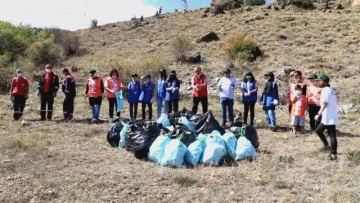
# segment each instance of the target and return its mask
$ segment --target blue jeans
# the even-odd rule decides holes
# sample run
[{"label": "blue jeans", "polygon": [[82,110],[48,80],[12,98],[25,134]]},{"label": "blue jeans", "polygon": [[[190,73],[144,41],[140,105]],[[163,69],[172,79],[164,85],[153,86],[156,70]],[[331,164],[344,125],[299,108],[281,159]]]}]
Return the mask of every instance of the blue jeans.
[{"label": "blue jeans", "polygon": [[161,98],[157,98],[157,118],[160,118],[162,112],[163,113],[168,114],[168,106],[166,101],[165,103],[165,99]]},{"label": "blue jeans", "polygon": [[276,127],[276,122],[275,111],[274,109],[270,107],[266,107],[264,111],[265,113],[267,122],[270,126],[271,127]]},{"label": "blue jeans", "polygon": [[221,108],[222,114],[222,118],[223,122],[226,122],[226,112],[228,109],[229,115],[229,119],[230,123],[233,123],[234,121],[234,112],[233,110],[234,100],[232,99],[222,97],[221,99],[220,97]]}]

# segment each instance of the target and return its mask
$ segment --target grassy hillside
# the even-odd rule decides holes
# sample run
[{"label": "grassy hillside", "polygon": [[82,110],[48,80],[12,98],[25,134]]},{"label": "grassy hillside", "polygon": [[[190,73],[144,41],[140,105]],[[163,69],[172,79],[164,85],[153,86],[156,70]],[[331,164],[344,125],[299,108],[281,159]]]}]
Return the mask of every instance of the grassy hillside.
[{"label": "grassy hillside", "polygon": [[[187,36],[206,57],[204,66],[211,79],[219,76],[219,71],[230,62],[221,48],[227,37],[233,33],[245,33],[256,39],[265,55],[253,63],[238,65],[234,74],[240,76],[245,69],[252,69],[260,82],[260,89],[264,85],[262,75],[267,71],[281,71],[285,67],[291,66],[305,72],[328,73],[332,79],[331,84],[337,89],[340,105],[352,103],[357,109],[360,105],[358,92],[360,67],[360,37],[359,32],[360,10],[348,9],[323,13],[317,10],[309,11],[295,11],[288,9],[277,11],[263,7],[255,7],[249,12],[239,9],[220,16],[201,18],[204,9],[190,13],[171,14],[159,19],[144,19],[150,23],[144,27],[132,28],[132,22],[125,22],[110,24],[93,29],[76,31],[83,45],[79,56],[63,61],[63,66],[77,68],[78,94],[75,100],[75,111],[74,120],[66,123],[62,121],[62,96],[59,92],[55,102],[54,121],[39,122],[39,100],[36,96],[34,82],[24,114],[27,125],[11,121],[12,111],[8,95],[1,95],[0,130],[0,202],[242,202],[358,202],[360,186],[360,126],[360,116],[358,112],[349,113],[342,115],[339,127],[339,160],[335,162],[328,161],[326,153],[320,152],[321,142],[317,136],[308,132],[303,136],[295,137],[289,130],[289,117],[285,106],[280,106],[276,112],[280,128],[279,132],[274,133],[265,128],[263,111],[256,105],[256,125],[260,139],[260,151],[256,160],[252,162],[242,161],[235,166],[207,167],[200,166],[194,169],[183,169],[163,168],[153,163],[135,159],[132,154],[122,150],[111,148],[106,141],[106,133],[110,127],[109,123],[89,124],[90,110],[88,103],[82,95],[89,67],[97,67],[101,75],[106,75],[112,67],[127,65],[135,68],[145,58],[158,57],[171,69],[176,69],[184,81],[189,81],[192,73],[192,65],[175,63],[170,52],[170,45],[173,38],[180,34]],[[217,33],[221,39],[215,42],[195,44],[196,39],[211,31]],[[209,100],[211,110],[218,116],[220,108],[216,96]],[[107,101],[103,100],[100,119],[107,119]],[[190,108],[192,102],[187,98],[180,101],[180,106]],[[246,19],[264,15],[264,19],[245,23]],[[286,90],[287,78],[280,81],[282,93]],[[243,111],[240,102],[235,102],[235,108],[237,112]],[[122,116],[128,117],[127,103]],[[56,72],[61,73],[58,66]]]}]

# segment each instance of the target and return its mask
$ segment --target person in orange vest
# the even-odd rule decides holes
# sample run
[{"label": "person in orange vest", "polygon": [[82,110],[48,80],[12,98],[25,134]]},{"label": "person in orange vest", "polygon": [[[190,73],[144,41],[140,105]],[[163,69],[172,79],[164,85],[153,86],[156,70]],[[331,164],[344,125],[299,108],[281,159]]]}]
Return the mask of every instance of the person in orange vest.
[{"label": "person in orange vest", "polygon": [[291,120],[292,130],[294,134],[297,134],[298,132],[302,133],[304,132],[305,118],[305,112],[307,108],[307,101],[306,96],[302,95],[302,89],[300,85],[296,85],[294,89],[293,96],[291,97],[292,107],[291,116]]},{"label": "person in orange vest", "polygon": [[112,123],[113,121],[114,107],[116,110],[116,114],[119,119],[120,115],[120,112],[117,112],[118,107],[117,106],[116,97],[115,93],[122,90],[123,86],[122,81],[117,70],[116,69],[112,69],[109,75],[104,82],[104,87],[106,91],[106,97],[108,98],[109,106],[109,123]]},{"label": "person in orange vest", "polygon": [[192,111],[195,115],[197,112],[199,103],[201,103],[202,107],[203,114],[207,112],[208,110],[208,92],[207,85],[209,81],[208,82],[208,78],[204,73],[203,75],[201,66],[197,66],[195,69],[195,73],[193,77],[191,78],[191,82],[193,89],[193,102]]},{"label": "person in orange vest", "polygon": [[[39,81],[38,84],[38,90],[37,95],[40,96],[41,102],[41,119],[42,121],[47,119],[50,120],[52,119],[53,108],[54,98],[56,97],[58,89],[59,89],[59,78],[56,74],[52,72],[52,65],[49,64],[45,66],[45,73],[41,76]],[[47,109],[46,111],[46,107],[47,105]]]},{"label": "person in orange vest", "polygon": [[295,92],[295,86],[300,84],[302,92],[301,90],[302,95],[306,96],[306,92],[307,88],[306,84],[303,80],[302,74],[301,71],[294,71],[293,74],[293,81],[290,85],[290,86],[288,90],[288,95],[287,95],[289,106],[289,114],[291,114],[292,109],[292,105],[291,98],[294,96]]},{"label": "person in orange vest", "polygon": [[12,80],[10,92],[11,99],[13,104],[13,108],[14,112],[13,117],[14,120],[18,120],[22,118],[24,108],[28,97],[29,87],[29,83],[27,79],[28,78],[23,77],[22,72],[21,70],[16,70],[16,75]]},{"label": "person in orange vest", "polygon": [[62,69],[63,76],[62,87],[62,92],[63,92],[65,96],[63,102],[63,110],[64,120],[67,121],[72,119],[73,117],[74,105],[74,101],[76,94],[76,88],[75,79],[73,75],[71,74],[67,68],[63,68],[65,69]]},{"label": "person in orange vest", "polygon": [[311,74],[306,78],[310,80],[311,84],[308,88],[307,91],[308,110],[309,114],[310,124],[311,131],[313,131],[314,132],[316,128],[320,123],[320,121],[316,121],[314,118],[319,111],[320,109],[320,103],[321,89],[317,84],[317,75],[313,74]]},{"label": "person in orange vest", "polygon": [[85,94],[89,98],[89,102],[92,110],[92,118],[90,122],[95,123],[99,121],[100,109],[102,101],[102,96],[104,92],[104,84],[101,77],[97,76],[96,74],[96,70],[93,69],[89,71],[90,77],[87,82]]}]

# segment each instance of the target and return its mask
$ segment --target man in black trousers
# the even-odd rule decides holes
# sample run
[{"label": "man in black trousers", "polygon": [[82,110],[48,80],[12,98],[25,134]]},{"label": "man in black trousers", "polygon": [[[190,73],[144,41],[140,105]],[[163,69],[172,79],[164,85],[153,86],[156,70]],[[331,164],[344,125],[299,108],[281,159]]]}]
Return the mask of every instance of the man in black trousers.
[{"label": "man in black trousers", "polygon": [[74,104],[74,99],[76,95],[76,88],[75,79],[72,74],[71,75],[69,71],[67,68],[63,68],[65,69],[62,69],[63,77],[62,87],[62,91],[64,94],[65,95],[63,103],[63,111],[64,119],[65,121],[70,120],[73,118]]}]

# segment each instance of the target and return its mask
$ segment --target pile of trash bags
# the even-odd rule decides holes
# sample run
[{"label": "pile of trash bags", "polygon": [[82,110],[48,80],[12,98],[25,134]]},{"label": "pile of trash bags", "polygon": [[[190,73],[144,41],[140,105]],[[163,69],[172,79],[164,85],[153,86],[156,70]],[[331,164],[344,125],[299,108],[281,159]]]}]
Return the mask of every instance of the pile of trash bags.
[{"label": "pile of trash bags", "polygon": [[189,111],[185,109],[175,114],[168,116],[164,114],[156,121],[139,121],[132,123],[127,119],[120,119],[112,126],[107,135],[107,140],[111,146],[121,148],[133,152],[135,157],[139,159],[148,159],[162,166],[178,167],[191,166],[195,166],[199,164],[218,166],[222,164],[224,160],[231,160],[236,161],[249,158],[250,159],[256,158],[256,150],[259,146],[258,136],[256,130],[253,126],[247,125],[234,126],[227,129],[222,128],[214,117],[211,111],[201,115],[194,115]]}]

